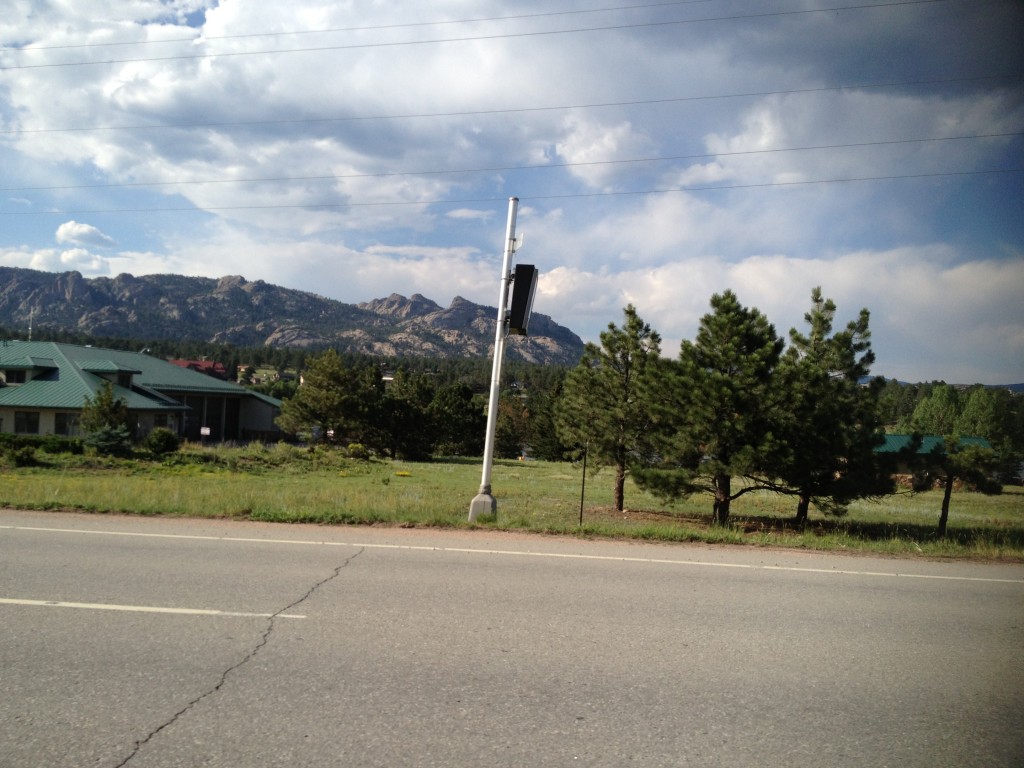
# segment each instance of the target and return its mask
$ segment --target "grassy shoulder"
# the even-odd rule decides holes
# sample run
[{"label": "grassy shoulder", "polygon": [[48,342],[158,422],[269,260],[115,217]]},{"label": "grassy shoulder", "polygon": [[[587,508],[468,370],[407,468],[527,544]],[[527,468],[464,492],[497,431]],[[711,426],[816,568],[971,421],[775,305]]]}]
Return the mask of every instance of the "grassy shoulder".
[{"label": "grassy shoulder", "polygon": [[493,469],[492,488],[499,505],[496,517],[467,523],[468,504],[480,486],[480,460],[455,459],[423,463],[349,459],[334,451],[281,445],[238,448],[188,446],[160,460],[122,460],[38,453],[36,466],[17,466],[7,461],[0,486],[0,505],[13,508],[54,509],[327,524],[365,524],[502,529],[566,535],[798,548],[903,555],[1024,561],[1024,488],[1008,487],[997,497],[957,490],[953,495],[948,536],[941,540],[936,534],[942,492],[907,493],[855,504],[844,518],[825,517],[813,509],[806,529],[791,525],[796,501],[773,494],[749,493],[734,502],[730,526],[710,526],[711,497],[695,496],[672,505],[627,486],[627,511],[619,514],[611,507],[612,473],[587,474],[581,519],[582,470],[570,463],[497,461]]}]

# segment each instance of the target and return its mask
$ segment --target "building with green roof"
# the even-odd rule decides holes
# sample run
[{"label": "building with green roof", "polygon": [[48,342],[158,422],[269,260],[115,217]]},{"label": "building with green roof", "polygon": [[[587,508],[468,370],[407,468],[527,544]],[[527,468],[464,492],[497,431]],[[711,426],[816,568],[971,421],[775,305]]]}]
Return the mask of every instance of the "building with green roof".
[{"label": "building with green roof", "polygon": [[276,439],[282,436],[273,421],[280,412],[281,401],[145,354],[52,342],[8,340],[0,343],[0,433],[77,435],[79,415],[87,399],[93,399],[107,382],[112,384],[114,396],[124,401],[135,425],[138,438],[157,427],[166,427],[189,440],[227,441],[231,440]]},{"label": "building with green roof", "polygon": [[[922,468],[922,463],[934,465],[940,464],[945,457],[948,445],[945,437],[936,435],[885,434],[883,442],[874,449],[875,453],[891,457],[896,472],[903,473],[918,471]],[[959,436],[953,446],[953,450],[958,451],[970,446],[977,446],[991,450],[991,443],[985,438],[974,436]]]},{"label": "building with green roof", "polygon": [[[905,434],[885,434],[883,443],[875,448],[875,453],[889,453],[894,454],[909,451],[913,446],[915,439],[913,435]],[[917,455],[945,454],[945,437],[934,435],[922,435],[916,450]],[[975,445],[985,448],[992,448],[990,442],[985,438],[973,436],[962,436],[957,438],[956,448],[963,448],[971,445]]]}]

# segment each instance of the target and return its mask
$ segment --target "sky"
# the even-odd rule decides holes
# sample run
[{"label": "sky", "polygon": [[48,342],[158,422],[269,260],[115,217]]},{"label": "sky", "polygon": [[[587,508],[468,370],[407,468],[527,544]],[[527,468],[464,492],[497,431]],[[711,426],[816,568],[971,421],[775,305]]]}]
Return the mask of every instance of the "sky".
[{"label": "sky", "polygon": [[351,303],[416,292],[447,306],[456,295],[493,307],[498,303],[509,198],[518,198],[516,263],[533,264],[541,271],[534,307],[591,342],[631,304],[661,336],[664,355],[677,355],[680,340],[693,338],[713,294],[729,289],[768,317],[781,337],[802,326],[814,286],[837,303],[837,329],[868,308],[877,375],[908,381],[999,384],[1024,382],[1024,14],[1020,0],[433,0],[429,3],[327,0],[0,0],[0,265],[99,276],[162,274],[246,277]]}]

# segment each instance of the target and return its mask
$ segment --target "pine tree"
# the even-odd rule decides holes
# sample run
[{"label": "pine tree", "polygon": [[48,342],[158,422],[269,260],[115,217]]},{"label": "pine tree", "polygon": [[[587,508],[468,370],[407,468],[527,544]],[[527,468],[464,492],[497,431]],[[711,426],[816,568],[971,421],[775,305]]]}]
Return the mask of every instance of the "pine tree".
[{"label": "pine tree", "polygon": [[107,380],[92,398],[86,397],[79,422],[80,428],[84,434],[84,442],[102,455],[116,455],[128,452],[131,445],[131,432],[128,426],[129,413],[125,399],[115,396],[113,384]]},{"label": "pine tree", "polygon": [[958,422],[962,409],[959,393],[955,388],[944,383],[937,383],[931,389],[928,395],[920,400],[914,410],[911,420],[911,424],[914,430],[925,434],[942,435],[950,435],[957,431]]},{"label": "pine tree", "polygon": [[380,404],[383,388],[379,373],[374,366],[352,367],[344,365],[336,350],[329,350],[311,361],[304,375],[304,380],[294,396],[284,401],[277,423],[284,431],[294,434],[319,431],[322,437],[331,437],[338,442],[363,442],[375,447],[386,447],[386,437],[380,430]]},{"label": "pine tree", "polygon": [[[1001,493],[1002,487],[996,478],[1000,469],[999,457],[993,449],[960,441],[960,427],[968,427],[973,431],[977,429],[997,429],[992,423],[985,425],[981,419],[983,395],[977,396],[975,406],[968,412],[964,406],[971,401],[970,395],[965,401],[954,387],[941,383],[934,385],[929,395],[920,401],[913,415],[912,424],[916,433],[943,436],[943,441],[937,445],[931,454],[920,459],[923,471],[929,473],[936,472],[941,478],[944,489],[937,534],[941,537],[946,536],[952,490],[957,479],[972,484],[976,490],[990,494]],[[995,436],[994,432],[990,435],[970,435],[988,439]]]},{"label": "pine tree", "polygon": [[623,511],[625,478],[643,454],[650,423],[647,405],[640,396],[639,383],[648,364],[660,355],[660,335],[639,317],[634,306],[630,305],[624,309],[624,321],[621,328],[612,324],[600,335],[601,345],[587,344],[580,362],[567,376],[562,396],[556,409],[556,421],[559,437],[565,444],[585,448],[594,467],[611,466],[615,469],[614,504],[617,511]]},{"label": "pine tree", "polygon": [[711,297],[712,311],[702,318],[695,342],[683,340],[678,361],[665,361],[651,368],[643,389],[654,416],[652,438],[656,441],[657,465],[637,472],[637,482],[657,494],[671,498],[704,491],[713,495],[713,519],[718,525],[727,523],[732,500],[759,487],[751,482],[734,491],[732,481],[736,476],[753,477],[766,466],[776,447],[773,430],[777,422],[777,394],[772,382],[784,343],[766,317],[757,310],[744,308],[731,290]]},{"label": "pine tree", "polygon": [[804,315],[809,328],[805,335],[792,328],[789,347],[778,370],[782,396],[781,425],[777,431],[777,450],[761,483],[783,493],[798,496],[796,522],[805,524],[812,501],[829,512],[842,513],[850,500],[891,491],[891,481],[875,460],[874,448],[882,441],[877,397],[884,384],[880,379],[867,384],[861,381],[868,375],[875,356],[870,347],[869,314],[866,308],[840,332],[832,333],[836,306],[831,299],[823,299],[820,287],[812,291],[812,310]]}]

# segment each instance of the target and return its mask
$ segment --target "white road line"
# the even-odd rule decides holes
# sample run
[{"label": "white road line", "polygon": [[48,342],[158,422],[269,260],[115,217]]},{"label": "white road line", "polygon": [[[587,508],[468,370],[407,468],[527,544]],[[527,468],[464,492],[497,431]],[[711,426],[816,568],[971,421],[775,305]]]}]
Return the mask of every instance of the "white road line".
[{"label": "white road line", "polygon": [[967,582],[1024,584],[1024,576],[1020,579],[995,578],[862,570],[810,568],[801,567],[675,559],[541,552],[523,550],[366,543],[313,540],[150,533],[0,525],[0,530],[7,530],[90,535],[173,539],[241,543],[338,547],[372,549],[495,555],[577,560],[585,560],[683,566],[690,566],[856,576]]},{"label": "white road line", "polygon": [[51,607],[130,612],[187,615],[222,617],[238,617],[275,618],[306,619],[306,615],[237,612],[209,609],[175,608],[152,606],[141,606],[110,604],[4,598],[0,598],[0,604],[11,605],[41,607]]}]

